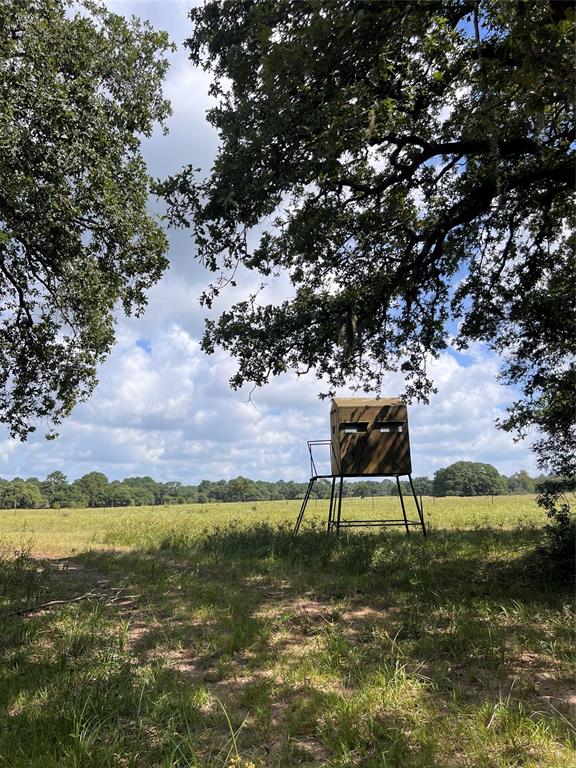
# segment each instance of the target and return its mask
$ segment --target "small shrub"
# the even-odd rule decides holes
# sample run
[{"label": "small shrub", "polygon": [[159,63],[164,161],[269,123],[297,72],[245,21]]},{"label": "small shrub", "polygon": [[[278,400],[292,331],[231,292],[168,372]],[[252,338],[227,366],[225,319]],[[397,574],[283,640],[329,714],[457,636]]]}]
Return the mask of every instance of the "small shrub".
[{"label": "small shrub", "polygon": [[545,569],[550,575],[559,580],[572,581],[576,574],[576,513],[571,507],[567,500],[566,493],[574,490],[576,481],[572,478],[550,478],[539,487],[538,505],[546,510],[549,521],[545,528],[545,539],[539,549],[539,554]]}]

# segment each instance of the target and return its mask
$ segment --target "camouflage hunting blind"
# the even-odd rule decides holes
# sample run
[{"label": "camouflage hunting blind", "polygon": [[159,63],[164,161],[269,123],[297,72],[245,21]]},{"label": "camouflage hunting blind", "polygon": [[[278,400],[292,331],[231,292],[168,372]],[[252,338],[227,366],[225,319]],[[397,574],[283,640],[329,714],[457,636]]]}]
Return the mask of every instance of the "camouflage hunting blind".
[{"label": "camouflage hunting blind", "polygon": [[331,441],[331,467],[333,475],[344,476],[394,476],[411,474],[411,463],[407,411],[406,405],[398,398],[369,399],[365,398],[339,398],[333,400],[330,413]]},{"label": "camouflage hunting blind", "polygon": [[[334,530],[339,533],[342,528],[361,526],[404,526],[407,534],[413,526],[419,527],[426,536],[422,499],[418,499],[411,476],[412,471],[407,412],[406,404],[399,398],[337,398],[332,401],[330,413],[330,440],[308,440],[310,459],[310,480],[294,528],[294,536],[298,533],[309,500],[316,482],[331,480],[331,489],[328,509],[327,532]],[[380,519],[373,516],[364,519],[342,517],[342,505],[345,477],[395,477],[402,517]],[[330,446],[331,474],[322,474],[318,472],[313,454],[313,448]],[[409,517],[399,476],[407,476],[417,520]]]}]

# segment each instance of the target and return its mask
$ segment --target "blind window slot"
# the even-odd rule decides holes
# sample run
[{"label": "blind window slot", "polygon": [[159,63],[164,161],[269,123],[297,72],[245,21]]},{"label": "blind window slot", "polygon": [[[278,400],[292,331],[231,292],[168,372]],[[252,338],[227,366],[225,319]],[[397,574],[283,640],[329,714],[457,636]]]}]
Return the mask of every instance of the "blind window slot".
[{"label": "blind window slot", "polygon": [[344,422],[340,424],[340,431],[349,434],[362,433],[367,432],[368,428],[368,422]]},{"label": "blind window slot", "polygon": [[376,422],[374,427],[382,433],[401,433],[404,431],[402,422]]}]

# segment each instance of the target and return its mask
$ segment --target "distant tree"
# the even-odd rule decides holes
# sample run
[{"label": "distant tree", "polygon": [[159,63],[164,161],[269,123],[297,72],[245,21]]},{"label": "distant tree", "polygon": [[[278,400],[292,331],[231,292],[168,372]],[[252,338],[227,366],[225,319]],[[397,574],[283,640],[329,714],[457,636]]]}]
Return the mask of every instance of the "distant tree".
[{"label": "distant tree", "polygon": [[[403,495],[411,494],[412,493],[410,485],[407,480],[401,480],[399,484],[400,484],[400,489]],[[394,482],[391,489],[391,495],[397,496],[399,495],[398,490],[398,483]]]},{"label": "distant tree", "polygon": [[435,496],[464,496],[487,495],[500,495],[506,493],[506,484],[504,479],[492,465],[486,463],[459,461],[435,473],[433,483],[433,492]]},{"label": "distant tree", "polygon": [[509,493],[514,494],[528,494],[535,493],[536,489],[536,479],[531,477],[526,470],[521,470],[513,474],[506,479],[507,488]]},{"label": "distant tree", "polygon": [[128,483],[117,481],[112,481],[106,489],[106,505],[117,506],[130,506],[134,504],[134,493],[132,488]]},{"label": "distant tree", "polygon": [[391,496],[397,494],[397,485],[395,481],[389,480],[383,480],[378,484],[380,488],[380,495],[385,496]]},{"label": "distant tree", "polygon": [[109,500],[108,487],[108,479],[103,473],[94,471],[87,474],[75,481],[74,485],[86,499],[89,507],[95,507],[106,506]]},{"label": "distant tree", "polygon": [[2,159],[0,165],[0,419],[7,424],[12,435],[25,439],[42,417],[57,425],[79,399],[87,398],[96,383],[96,368],[113,345],[115,319],[119,306],[127,313],[143,311],[147,290],[159,279],[166,267],[167,238],[147,211],[149,182],[139,143],[170,113],[160,91],[167,64],[163,56],[169,45],[166,33],[154,32],[148,23],[124,19],[96,1],[44,0],[12,0],[0,4],[0,139]]},{"label": "distant tree", "polygon": [[331,482],[325,479],[320,479],[315,483],[313,493],[316,498],[321,499],[325,499],[330,497],[331,491]]},{"label": "distant tree", "polygon": [[258,494],[258,500],[269,500],[275,498],[274,493],[275,484],[273,483],[262,481],[256,481],[255,484]]},{"label": "distant tree", "polygon": [[156,502],[160,503],[161,499],[162,484],[157,482],[149,476],[136,476],[127,478],[123,481],[134,489],[135,499],[141,499],[135,503],[146,505],[154,504]]},{"label": "distant tree", "polygon": [[39,486],[34,483],[27,482],[19,478],[15,479],[5,484],[0,490],[1,495],[0,500],[0,506],[4,508],[17,508],[32,509],[40,507],[47,506],[47,499],[42,493]]},{"label": "distant tree", "polygon": [[222,480],[215,482],[204,480],[198,485],[198,494],[203,497],[208,501],[225,501],[227,498],[227,481]]},{"label": "distant tree", "polygon": [[417,494],[424,496],[428,496],[433,494],[433,481],[427,477],[423,476],[417,476],[413,478],[414,488]]},{"label": "distant tree", "polygon": [[42,484],[42,488],[43,492],[51,505],[55,501],[55,496],[61,492],[67,485],[67,478],[65,474],[58,470],[57,470],[47,475],[46,479]]},{"label": "distant tree", "polygon": [[243,501],[254,500],[254,498],[258,496],[256,487],[252,481],[244,477],[240,476],[229,481],[227,487],[228,492],[226,497],[230,501]]},{"label": "distant tree", "polygon": [[177,503],[179,491],[182,486],[181,482],[172,480],[164,483],[161,493],[161,502],[164,504],[173,504]]},{"label": "distant tree", "polygon": [[130,494],[134,504],[138,506],[150,506],[155,504],[155,494],[149,489],[143,486],[135,487],[125,480],[124,485],[130,489]]},{"label": "distant tree", "polygon": [[88,500],[86,496],[75,484],[61,487],[54,493],[50,506],[61,508],[82,508],[88,506]]},{"label": "distant tree", "polygon": [[274,498],[281,500],[288,498],[289,490],[285,481],[283,480],[278,480],[274,485]]},{"label": "distant tree", "polygon": [[354,497],[358,497],[362,498],[367,497],[371,497],[374,493],[375,488],[374,484],[368,481],[359,481],[352,484],[350,491],[350,495]]}]

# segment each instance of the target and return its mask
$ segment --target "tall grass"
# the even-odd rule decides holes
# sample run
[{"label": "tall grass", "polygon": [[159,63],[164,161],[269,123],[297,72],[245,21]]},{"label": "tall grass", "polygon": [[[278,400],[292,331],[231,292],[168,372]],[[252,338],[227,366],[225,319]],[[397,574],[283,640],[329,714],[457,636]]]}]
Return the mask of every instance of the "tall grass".
[{"label": "tall grass", "polygon": [[[430,537],[393,531],[345,531],[339,536],[324,535],[325,509],[312,507],[300,536],[291,536],[298,504],[242,505],[161,509],[87,510],[25,512],[19,529],[11,513],[0,513],[8,543],[0,554],[0,765],[21,768],[100,766],[227,768],[290,768],[301,765],[349,768],[476,766],[563,768],[576,765],[576,737],[570,700],[576,681],[573,594],[540,569],[535,553],[542,536],[541,522],[531,499],[506,497],[493,504],[490,499],[428,502]],[[347,514],[371,515],[371,499],[349,502]],[[84,594],[94,588],[91,598],[34,610],[45,603]],[[40,557],[51,551],[68,555],[63,559]],[[13,541],[30,542],[14,553]]]},{"label": "tall grass", "polygon": [[[301,501],[272,501],[263,502],[194,504],[162,507],[135,507],[53,510],[0,510],[0,535],[4,541],[18,547],[32,540],[37,551],[64,555],[74,550],[108,547],[154,546],[163,538],[172,535],[192,535],[214,526],[222,526],[237,520],[241,525],[261,522],[273,524],[290,523],[296,519]],[[428,496],[423,499],[427,524],[432,529],[472,529],[480,527],[511,528],[518,526],[543,526],[547,517],[537,506],[533,496],[506,496],[434,499]],[[343,513],[351,518],[401,517],[399,501],[396,497],[382,497],[371,499],[344,499]],[[327,500],[311,500],[304,521],[323,524],[327,516]],[[407,498],[407,514],[416,519],[413,500]]]}]

